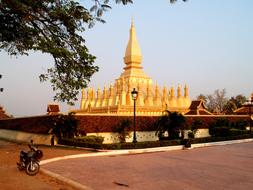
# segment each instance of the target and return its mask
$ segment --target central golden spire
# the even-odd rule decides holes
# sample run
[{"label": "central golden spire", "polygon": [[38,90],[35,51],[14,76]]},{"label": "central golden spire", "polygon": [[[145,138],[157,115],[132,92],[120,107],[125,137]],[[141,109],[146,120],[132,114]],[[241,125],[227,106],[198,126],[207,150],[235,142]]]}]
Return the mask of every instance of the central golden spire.
[{"label": "central golden spire", "polygon": [[125,53],[124,61],[126,65],[135,64],[140,64],[142,60],[141,50],[139,44],[137,40],[136,35],[133,19],[132,20],[130,31],[130,36]]},{"label": "central golden spire", "polygon": [[136,37],[136,33],[134,23],[132,19],[130,30],[130,34],[125,53],[124,60],[125,66],[123,71],[120,76],[116,79],[114,85],[111,84],[109,88],[105,87],[102,93],[100,91],[100,87],[97,91],[97,96],[95,97],[94,89],[88,89],[86,97],[84,92],[83,92],[81,104],[81,109],[75,113],[94,114],[109,114],[128,115],[132,115],[133,111],[134,102],[131,98],[131,91],[135,88],[138,92],[138,98],[136,104],[138,108],[137,110],[138,114],[143,115],[160,115],[165,110],[175,111],[179,111],[183,113],[188,110],[191,102],[188,95],[188,89],[185,85],[185,92],[183,97],[181,91],[181,86],[178,86],[177,91],[177,97],[174,93],[174,87],[168,92],[166,87],[164,87],[162,92],[157,83],[154,88],[152,80],[144,71],[141,64],[142,60],[142,56],[140,47]]}]

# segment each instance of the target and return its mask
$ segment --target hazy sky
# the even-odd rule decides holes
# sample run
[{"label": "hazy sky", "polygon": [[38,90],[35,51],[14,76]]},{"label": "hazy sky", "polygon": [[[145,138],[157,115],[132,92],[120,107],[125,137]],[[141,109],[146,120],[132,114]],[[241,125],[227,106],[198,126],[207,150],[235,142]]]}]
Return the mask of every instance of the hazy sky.
[{"label": "hazy sky", "polygon": [[[107,86],[120,76],[124,66],[123,58],[128,40],[131,19],[133,16],[138,40],[142,51],[144,71],[156,82],[161,86],[165,85],[169,86],[181,84],[188,84],[191,99],[195,99],[198,94],[211,94],[217,89],[226,89],[228,97],[242,94],[248,97],[253,90],[253,16],[253,0],[190,0],[185,3],[181,2],[171,5],[168,0],[134,0],[134,4],[126,6],[120,5],[113,5],[113,9],[105,13],[104,17],[106,24],[97,23],[94,28],[90,29],[83,33],[91,53],[97,57],[96,63],[101,69],[93,76],[90,86]],[[52,103],[54,93],[48,83],[40,83],[38,76],[48,68],[53,66],[53,60],[49,55],[31,52],[30,56],[10,57],[3,50],[0,54],[0,73],[4,76],[0,81],[0,87],[4,87],[4,92],[0,94],[0,105],[4,106],[7,113],[16,116],[41,115],[46,113],[47,104]],[[60,109],[65,112],[71,108],[64,104],[60,104]],[[78,101],[75,107],[80,105]]]}]

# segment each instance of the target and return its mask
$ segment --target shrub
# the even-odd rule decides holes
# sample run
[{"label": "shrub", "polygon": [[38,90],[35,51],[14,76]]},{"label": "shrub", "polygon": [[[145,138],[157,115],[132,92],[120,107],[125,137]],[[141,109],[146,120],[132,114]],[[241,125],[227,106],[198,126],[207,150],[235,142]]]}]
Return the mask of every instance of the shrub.
[{"label": "shrub", "polygon": [[235,129],[230,129],[229,134],[231,136],[238,136],[246,134],[250,133],[249,132],[245,130]]},{"label": "shrub", "polygon": [[246,134],[248,133],[246,130],[247,122],[243,120],[241,120],[234,122],[229,122],[229,120],[225,118],[217,118],[209,127],[209,132],[211,136],[216,137],[221,137],[234,136]]},{"label": "shrub", "polygon": [[242,120],[240,120],[235,123],[235,127],[234,128],[242,130],[246,130],[246,126],[248,126],[248,121]]},{"label": "shrub", "polygon": [[104,137],[92,135],[88,136],[83,136],[74,138],[76,139],[76,140],[88,143],[97,143],[102,144],[104,140]]},{"label": "shrub", "polygon": [[229,124],[230,124],[228,119],[226,118],[220,117],[222,118],[217,118],[215,121],[215,126],[219,127],[223,126],[227,126],[228,128]]},{"label": "shrub", "polygon": [[104,137],[96,136],[82,136],[84,137],[79,137],[70,139],[66,138],[61,139],[60,144],[68,145],[70,146],[74,146],[90,148],[100,149],[102,148],[102,144],[104,139]]},{"label": "shrub", "polygon": [[209,129],[209,133],[211,136],[218,137],[225,137],[230,135],[230,131],[229,127],[225,126],[220,126],[222,127],[216,126],[218,127],[214,126],[211,126]]},{"label": "shrub", "polygon": [[166,141],[149,141],[133,143],[126,142],[124,143],[104,144],[103,143],[103,148],[106,149],[138,149],[149,148],[165,146],[172,146],[179,145],[181,144],[181,140],[170,140]]},{"label": "shrub", "polygon": [[243,139],[252,138],[253,136],[253,134],[251,134],[247,133],[249,134],[244,134],[235,136],[219,137],[210,137],[200,138],[192,139],[192,143],[201,143],[216,142],[221,141],[234,140]]}]

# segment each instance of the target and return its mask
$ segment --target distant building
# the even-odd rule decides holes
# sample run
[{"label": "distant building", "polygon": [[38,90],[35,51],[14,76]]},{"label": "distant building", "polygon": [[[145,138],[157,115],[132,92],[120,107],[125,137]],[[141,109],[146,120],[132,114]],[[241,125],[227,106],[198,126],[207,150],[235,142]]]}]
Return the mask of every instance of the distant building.
[{"label": "distant building", "polygon": [[11,116],[7,115],[5,112],[4,108],[1,106],[0,107],[0,119],[4,119],[11,118]]},{"label": "distant building", "polygon": [[[248,115],[249,113],[250,108],[245,106],[243,106],[239,108],[234,111],[234,114],[239,115]],[[253,109],[252,107],[252,111],[253,113]]]},{"label": "distant building", "polygon": [[[173,86],[168,89],[165,85],[162,89],[156,83],[154,86],[152,79],[145,73],[141,64],[142,60],[142,54],[136,36],[135,28],[133,22],[132,22],[130,30],[130,36],[125,53],[124,61],[125,65],[124,70],[118,79],[116,79],[114,84],[111,84],[108,89],[105,85],[102,91],[99,87],[95,92],[94,88],[90,88],[82,91],[81,105],[79,110],[74,110],[73,112],[79,115],[86,114],[105,114],[128,115],[133,115],[133,101],[131,95],[131,91],[135,88],[138,92],[138,96],[136,104],[136,113],[139,115],[161,115],[164,110],[175,111],[183,113],[187,112],[191,102],[188,93],[188,87],[185,85],[183,90],[179,84],[176,90],[177,94],[175,96],[175,91]],[[181,92],[184,90],[184,93]]]},{"label": "distant building", "polygon": [[56,115],[60,113],[60,109],[58,104],[48,104],[47,109],[47,115]]},{"label": "distant building", "polygon": [[242,105],[243,106],[239,108],[234,111],[234,114],[239,115],[248,115],[253,113],[253,94],[252,92],[251,96],[250,96],[248,101]]},{"label": "distant building", "polygon": [[206,106],[205,105],[203,100],[196,100],[192,101],[188,112],[184,114],[187,115],[212,115],[212,113],[208,111]]}]

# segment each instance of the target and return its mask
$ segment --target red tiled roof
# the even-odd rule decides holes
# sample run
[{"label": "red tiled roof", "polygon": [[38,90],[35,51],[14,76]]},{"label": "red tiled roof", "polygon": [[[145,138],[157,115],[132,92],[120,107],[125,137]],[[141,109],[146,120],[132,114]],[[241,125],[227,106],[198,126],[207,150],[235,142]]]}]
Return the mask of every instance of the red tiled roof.
[{"label": "red tiled roof", "polygon": [[212,113],[210,113],[210,112],[205,109],[207,109],[203,101],[204,100],[194,100],[196,101],[192,101],[192,102],[189,109],[191,110],[189,111],[184,115],[212,115]]},{"label": "red tiled roof", "polygon": [[[235,110],[234,113],[238,115],[248,115],[249,113],[249,107],[243,106],[242,107]],[[253,113],[253,109],[252,107],[252,111]]]},{"label": "red tiled roof", "polygon": [[4,108],[0,106],[0,119],[5,119],[10,118],[10,116],[6,114],[4,109],[2,109]]},{"label": "red tiled roof", "polygon": [[55,104],[50,104],[47,106],[47,110],[48,114],[58,114],[60,111],[59,105]]}]

